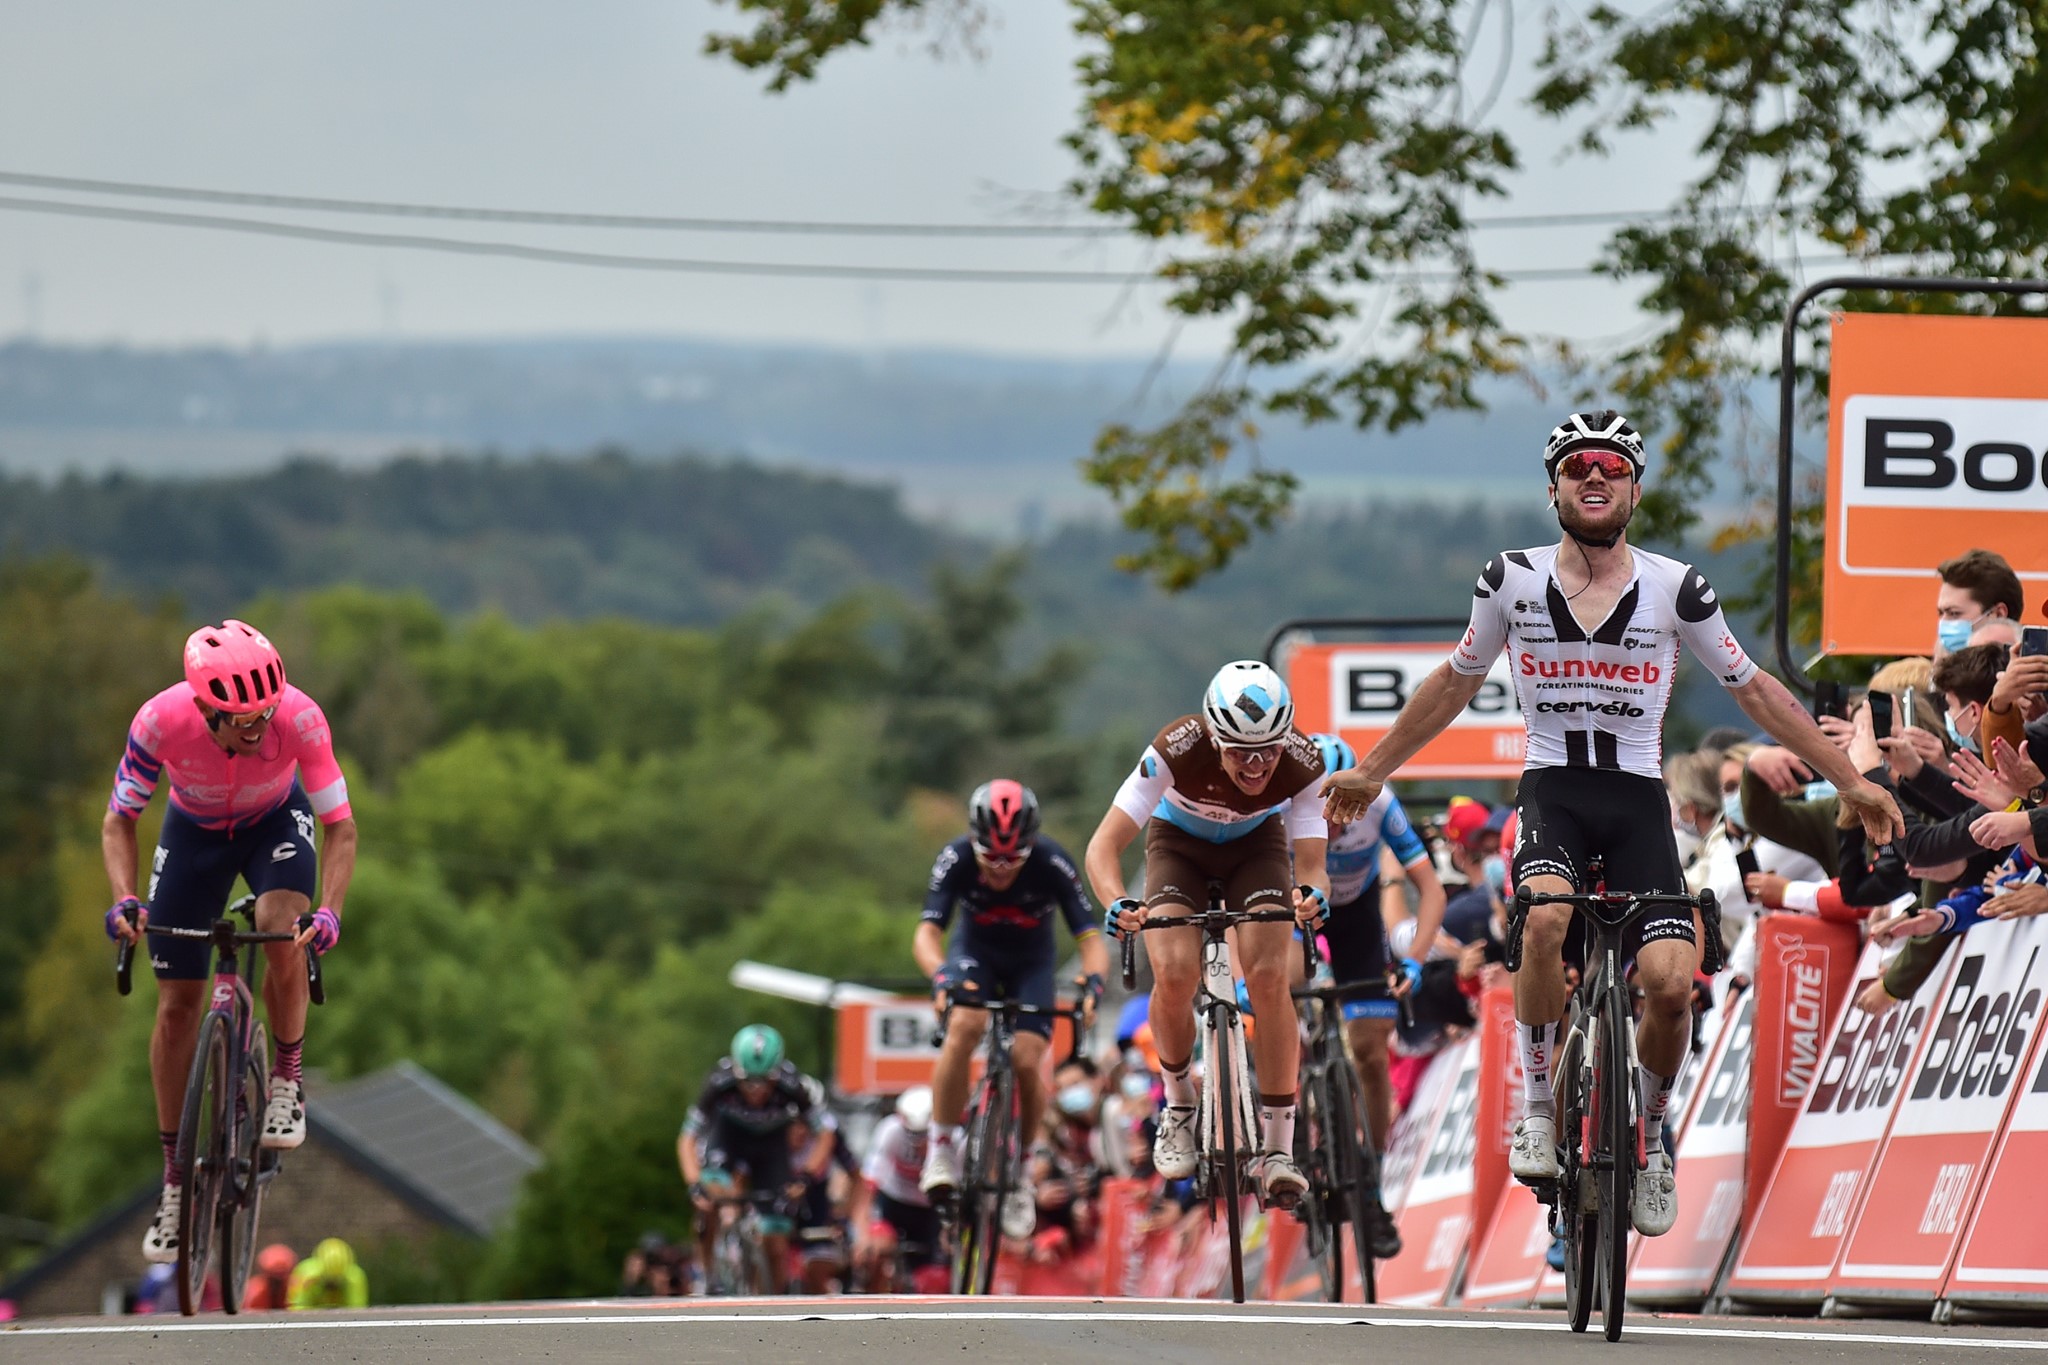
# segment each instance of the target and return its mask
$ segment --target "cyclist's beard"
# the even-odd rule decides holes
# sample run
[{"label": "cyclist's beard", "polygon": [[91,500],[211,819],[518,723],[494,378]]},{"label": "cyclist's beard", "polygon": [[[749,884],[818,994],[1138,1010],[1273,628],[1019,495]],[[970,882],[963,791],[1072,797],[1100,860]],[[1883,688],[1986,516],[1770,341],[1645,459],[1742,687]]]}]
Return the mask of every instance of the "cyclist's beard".
[{"label": "cyclist's beard", "polygon": [[1558,518],[1564,532],[1580,544],[1601,548],[1611,548],[1618,542],[1633,514],[1632,499],[1625,495],[1610,494],[1613,500],[1600,518],[1593,519],[1569,500],[1559,499],[1555,506]]}]

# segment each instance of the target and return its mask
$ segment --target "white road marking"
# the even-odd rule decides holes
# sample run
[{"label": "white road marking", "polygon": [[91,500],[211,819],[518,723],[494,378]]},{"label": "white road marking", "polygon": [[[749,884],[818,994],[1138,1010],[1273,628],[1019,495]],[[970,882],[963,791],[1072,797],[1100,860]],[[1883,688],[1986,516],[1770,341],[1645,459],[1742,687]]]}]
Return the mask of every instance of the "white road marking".
[{"label": "white road marking", "polygon": [[[656,1324],[865,1323],[921,1320],[1101,1324],[1208,1324],[1315,1327],[1370,1326],[1384,1328],[1559,1333],[1569,1330],[1566,1322],[1514,1320],[1491,1315],[1408,1318],[1276,1312],[1201,1311],[1190,1303],[1165,1301],[1151,1311],[1021,1311],[1017,1310],[705,1312],[559,1315],[521,1314],[329,1320],[292,1316],[274,1320],[162,1321],[36,1327],[0,1328],[0,1344],[17,1337],[290,1331],[343,1331],[453,1327],[562,1326],[626,1326]],[[1965,1337],[1938,1331],[1918,1335],[1828,1331],[1811,1329],[1686,1326],[1630,1323],[1625,1330],[1631,1335],[1792,1342],[1822,1345],[1881,1345],[1925,1349],[1933,1344],[1952,1349],[2048,1351],[2048,1340]]]}]

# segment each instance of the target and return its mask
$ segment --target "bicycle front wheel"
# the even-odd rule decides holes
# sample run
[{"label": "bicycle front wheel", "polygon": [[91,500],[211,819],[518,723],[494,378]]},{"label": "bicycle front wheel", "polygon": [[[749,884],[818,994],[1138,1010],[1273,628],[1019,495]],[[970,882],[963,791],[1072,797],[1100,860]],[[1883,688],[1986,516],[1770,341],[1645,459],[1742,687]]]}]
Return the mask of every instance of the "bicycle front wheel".
[{"label": "bicycle front wheel", "polygon": [[186,1090],[179,1130],[178,1165],[183,1191],[176,1274],[181,1312],[188,1317],[199,1312],[214,1246],[217,1217],[225,1174],[230,1162],[229,1140],[233,1124],[234,1084],[229,1072],[229,1049],[225,1018],[210,1011],[203,1019]]},{"label": "bicycle front wheel", "polygon": [[1565,1242],[1566,1307],[1572,1332],[1587,1331],[1596,1295],[1599,1235],[1598,1191],[1593,1188],[1592,1152],[1582,1142],[1582,1118],[1597,1101],[1585,1036],[1577,1031],[1577,1011],[1569,1012],[1556,1072],[1556,1114],[1563,1153],[1555,1216]]},{"label": "bicycle front wheel", "polygon": [[1601,1048],[1601,1103],[1598,1119],[1610,1160],[1602,1171],[1600,1270],[1605,1339],[1616,1342],[1621,1336],[1625,1308],[1628,1235],[1632,1225],[1632,1198],[1636,1161],[1636,1140],[1630,1105],[1635,1086],[1628,1045],[1629,1010],[1617,982],[1605,993]]},{"label": "bicycle front wheel", "polygon": [[967,1161],[959,1196],[960,1238],[956,1253],[954,1287],[957,1294],[986,1295],[992,1291],[994,1269],[1000,1250],[1000,1212],[1007,1185],[1008,1149],[1007,1131],[1015,1080],[1005,1071],[999,1071],[984,1091],[984,1103],[971,1124]]},{"label": "bicycle front wheel", "polygon": [[1211,1028],[1213,1083],[1210,1103],[1217,1120],[1217,1147],[1211,1158],[1220,1162],[1220,1177],[1215,1186],[1224,1203],[1228,1237],[1229,1263],[1233,1302],[1245,1302],[1240,1175],[1239,1099],[1236,1087],[1242,1080],[1233,1076],[1233,1042],[1228,1029]]},{"label": "bicycle front wheel", "polygon": [[264,1029],[259,1025],[252,1029],[250,1050],[244,1060],[243,1085],[236,1097],[235,1111],[237,1126],[232,1179],[223,1186],[223,1197],[233,1205],[222,1210],[220,1257],[223,1269],[223,1307],[230,1313],[237,1313],[253,1267],[261,1204],[268,1182],[261,1176],[267,1161],[275,1158],[260,1147],[262,1119],[267,1101],[268,1048]]}]

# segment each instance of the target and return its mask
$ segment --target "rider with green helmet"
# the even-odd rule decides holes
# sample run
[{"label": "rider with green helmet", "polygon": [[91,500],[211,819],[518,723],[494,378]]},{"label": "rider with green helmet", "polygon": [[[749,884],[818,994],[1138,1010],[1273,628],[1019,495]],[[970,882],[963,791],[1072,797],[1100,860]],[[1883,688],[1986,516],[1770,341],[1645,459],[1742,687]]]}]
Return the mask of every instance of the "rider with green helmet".
[{"label": "rider with green helmet", "polygon": [[[781,1035],[771,1026],[755,1024],[742,1028],[733,1038],[729,1053],[711,1073],[678,1136],[678,1159],[698,1213],[697,1230],[705,1265],[709,1263],[719,1201],[729,1199],[742,1188],[781,1191],[800,1190],[802,1177],[822,1178],[832,1154],[837,1121],[824,1102],[823,1088],[788,1061]],[[792,1210],[779,1207],[765,1222],[771,1272],[779,1279],[786,1262]],[[802,1152],[792,1152],[790,1129],[801,1120],[812,1136]]]}]

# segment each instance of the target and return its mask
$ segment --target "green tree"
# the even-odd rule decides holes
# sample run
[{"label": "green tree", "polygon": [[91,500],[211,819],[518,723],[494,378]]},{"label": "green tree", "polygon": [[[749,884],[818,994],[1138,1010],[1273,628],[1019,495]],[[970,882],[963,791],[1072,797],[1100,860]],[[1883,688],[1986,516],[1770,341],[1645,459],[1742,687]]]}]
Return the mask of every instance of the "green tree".
[{"label": "green tree", "polygon": [[[2039,59],[2042,7],[2024,0],[1916,1],[1872,9],[1803,0],[1689,0],[1653,7],[1606,4],[1549,11],[1533,111],[1564,123],[1581,155],[1597,160],[1625,137],[1674,138],[1679,125],[1700,130],[1673,160],[1694,168],[1669,205],[1612,231],[1595,269],[1640,286],[1641,338],[1595,363],[1564,338],[1519,338],[1503,328],[1494,304],[1509,281],[1478,263],[1472,209],[1501,194],[1520,157],[1495,98],[1464,96],[1465,69],[1490,6],[1475,0],[1070,0],[1083,39],[1073,197],[1159,247],[1174,310],[1233,323],[1229,357],[1178,413],[1153,428],[1106,427],[1086,468],[1145,541],[1125,562],[1177,588],[1218,567],[1287,508],[1293,479],[1255,461],[1258,412],[1395,429],[1439,410],[1480,407],[1479,379],[1498,374],[1571,375],[1634,413],[1657,441],[1656,474],[1637,529],[1669,537],[1690,524],[1716,463],[1755,426],[1741,423],[1744,385],[1773,363],[1772,339],[1815,245],[1870,268],[1904,257],[1922,274],[2036,277],[2048,252],[2048,171],[2037,134],[2048,78]],[[732,0],[754,27],[707,45],[783,89],[890,20],[956,17],[979,8],[956,0]],[[1840,297],[1842,307],[2019,312],[2037,302],[1885,295]],[[1815,317],[1801,379],[1811,395],[1824,388],[1825,338]],[[1595,163],[1580,170],[1593,209],[1610,209],[1614,191]]]}]

